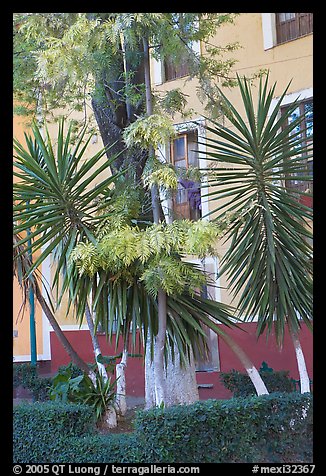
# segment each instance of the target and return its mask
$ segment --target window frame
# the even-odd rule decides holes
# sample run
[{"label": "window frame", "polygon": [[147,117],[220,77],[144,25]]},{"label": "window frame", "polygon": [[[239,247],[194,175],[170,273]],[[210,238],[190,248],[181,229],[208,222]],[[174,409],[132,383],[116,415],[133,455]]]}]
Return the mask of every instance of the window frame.
[{"label": "window frame", "polygon": [[[276,42],[276,46],[289,42],[313,33],[313,13],[294,13],[294,18],[288,19],[282,21],[280,18],[281,13],[276,13],[275,16]],[[302,21],[303,17],[307,23],[306,22],[305,29]]]},{"label": "window frame", "polygon": [[276,17],[277,13],[261,13],[262,29],[263,43],[263,47],[265,51],[281,45],[286,43],[290,41],[294,41],[308,35],[313,34],[313,27],[311,32],[298,37],[283,43],[279,43],[277,40],[276,23]]},{"label": "window frame", "polygon": [[[210,356],[210,360],[208,361],[199,360],[195,355],[194,358],[196,373],[215,372],[221,372],[221,365],[219,347],[219,339],[217,334],[206,326],[202,326],[206,333],[208,341],[207,340]],[[217,257],[207,257],[203,259],[195,258],[197,259],[184,258],[184,261],[198,265],[207,272],[207,268],[212,264],[213,270],[208,272],[211,276],[211,283],[214,287],[212,291],[214,295],[212,297],[217,301],[221,301],[220,292],[220,279],[218,273],[219,265],[219,261]]]},{"label": "window frame", "polygon": [[[190,200],[187,193],[188,199],[184,201],[180,202],[177,201],[176,193],[172,198],[172,208],[174,213],[179,216],[185,219],[197,220],[202,217],[202,210],[191,207]],[[178,160],[175,161],[174,145],[174,141],[183,137],[184,141],[184,147],[185,153],[184,157],[179,160],[185,160],[185,169],[189,169],[189,151],[188,149],[191,142],[189,140],[189,135],[194,134],[196,135],[196,140],[198,140],[198,131],[195,129],[191,129],[178,134],[170,143],[170,163],[177,167]],[[199,165],[199,149],[197,152],[198,167]],[[202,204],[201,190],[200,188],[200,194],[201,202]],[[199,216],[195,217],[197,213]]]},{"label": "window frame", "polygon": [[[298,193],[304,191],[304,193],[307,189],[312,189],[313,185],[312,184],[313,180],[310,181],[308,180],[300,182],[297,186],[290,184],[291,180],[285,180],[285,187],[294,192],[298,191]],[[311,139],[306,135],[307,127],[307,123],[306,119],[300,123],[300,130],[302,135],[302,139],[305,144],[313,143],[313,139]],[[299,116],[305,114],[305,105],[311,103],[313,104],[313,95],[312,97],[304,98],[298,103],[299,112]],[[301,195],[299,197],[299,201],[307,202],[306,205],[312,207],[312,198]],[[305,161],[308,170],[309,163],[313,164],[313,157],[307,157]],[[289,107],[290,103],[281,106],[281,114]],[[302,190],[304,187],[306,190]],[[313,196],[313,191],[311,191],[311,192]]]}]

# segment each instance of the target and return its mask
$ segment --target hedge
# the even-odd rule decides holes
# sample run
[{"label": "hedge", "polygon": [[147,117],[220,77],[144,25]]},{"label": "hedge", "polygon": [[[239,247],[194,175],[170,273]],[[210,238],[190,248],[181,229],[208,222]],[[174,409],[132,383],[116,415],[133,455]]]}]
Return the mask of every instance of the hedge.
[{"label": "hedge", "polygon": [[69,438],[69,443],[61,447],[56,448],[57,455],[55,459],[56,463],[119,463],[136,463],[141,462],[142,454],[138,441],[138,435],[134,432],[126,434],[104,434],[93,436],[89,436],[85,435],[82,437]]},{"label": "hedge", "polygon": [[81,437],[82,435],[95,433],[95,416],[92,408],[86,405],[68,404],[49,402],[36,402],[31,404],[26,403],[15,406],[13,410],[13,443],[14,461],[17,463],[46,463],[55,462],[58,455],[63,447],[67,445],[70,437]]},{"label": "hedge", "polygon": [[[252,395],[256,395],[256,391],[252,382],[248,375],[233,369],[229,372],[221,372],[220,379],[223,385],[232,392],[234,397],[242,397]],[[281,392],[291,392],[296,391],[295,381],[289,376],[289,371],[275,371],[272,369],[269,371],[258,370],[267,388],[270,393]]]},{"label": "hedge", "polygon": [[229,400],[214,400],[200,401],[193,404],[138,412],[135,421],[135,432],[127,434],[94,434],[95,428],[92,410],[88,406],[48,403],[17,406],[14,411],[14,463],[45,463],[192,463],[223,462],[227,463],[240,462],[256,463],[263,462],[307,463],[312,461],[312,398],[311,394],[287,393],[276,393],[257,397],[233,398]]},{"label": "hedge", "polygon": [[49,392],[51,385],[52,379],[49,377],[42,377],[38,374],[38,370],[36,366],[33,366],[29,363],[22,363],[18,364],[13,364],[13,388],[17,388],[20,386],[31,391],[34,401],[45,401],[49,400]]},{"label": "hedge", "polygon": [[[253,397],[233,398],[229,400],[214,400],[200,401],[191,405],[149,410],[138,415],[135,424],[140,446],[146,449],[143,454],[143,462],[205,463],[212,462],[219,463],[248,462],[309,462],[312,457],[312,398],[310,394],[286,393],[275,393],[273,394]],[[302,418],[302,411],[307,411],[306,418]]]}]

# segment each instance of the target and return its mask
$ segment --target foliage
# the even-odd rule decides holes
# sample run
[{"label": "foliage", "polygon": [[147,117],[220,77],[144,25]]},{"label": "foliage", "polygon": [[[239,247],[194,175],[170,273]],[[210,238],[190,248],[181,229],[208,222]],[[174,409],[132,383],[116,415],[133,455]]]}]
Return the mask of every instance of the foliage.
[{"label": "foliage", "polygon": [[78,282],[84,289],[93,286],[93,309],[96,314],[96,325],[99,321],[111,338],[115,335],[116,343],[121,335],[126,337],[132,327],[132,344],[136,346],[136,328],[142,328],[144,332],[143,344],[146,348],[148,331],[152,342],[157,332],[157,305],[156,298],[158,289],[163,289],[167,294],[168,317],[167,322],[168,336],[165,349],[177,342],[182,362],[189,358],[189,350],[193,345],[203,357],[206,351],[205,336],[200,323],[207,325],[216,332],[221,333],[217,320],[229,326],[236,324],[230,319],[232,311],[228,306],[203,298],[199,294],[200,289],[209,281],[209,277],[196,265],[182,260],[181,256],[186,253],[203,256],[210,252],[215,253],[213,246],[220,227],[205,221],[192,222],[188,220],[175,221],[171,224],[156,224],[142,227],[108,219],[106,228],[101,227],[100,238],[97,245],[90,243],[80,243],[72,252],[71,257],[74,261],[79,272]]},{"label": "foliage", "polygon": [[[95,426],[92,411],[86,406],[61,404],[57,403],[22,405],[14,408],[14,463],[54,463],[104,463],[117,461],[127,463],[206,463],[210,462],[285,463],[292,461],[306,463],[312,461],[312,421],[313,403],[311,395],[295,393],[275,393],[258,397],[236,398],[229,400],[210,400],[197,402],[193,404],[138,412],[135,422],[135,431],[129,434],[111,435],[94,435]],[[33,443],[26,445],[27,440]]]},{"label": "foliage", "polygon": [[[312,457],[311,451],[312,439],[311,427],[312,423],[312,398],[307,395],[276,393],[257,397],[237,398],[229,400],[215,400],[201,401],[188,406],[178,406],[165,409],[155,409],[139,414],[135,424],[136,431],[140,436],[140,443],[146,450],[144,462],[175,462],[179,463],[218,462],[232,463],[239,462],[270,462],[309,461]],[[303,419],[304,409],[308,409],[308,415]]]},{"label": "foliage", "polygon": [[[177,220],[170,224],[155,224],[142,228],[118,221],[109,220],[105,229],[101,226],[101,238],[97,243],[87,242],[79,243],[71,253],[71,260],[76,263],[80,275],[86,274],[92,276],[100,269],[108,270],[114,273],[122,272],[126,268],[139,262],[143,265],[150,265],[152,261],[156,259],[155,266],[159,260],[171,257],[171,265],[173,265],[173,257],[184,255],[198,255],[202,257],[208,254],[216,254],[213,245],[220,231],[219,225],[204,221],[193,222],[189,220]],[[178,261],[180,268],[185,270],[188,264]]]},{"label": "foliage", "polygon": [[76,436],[81,437],[86,434],[93,434],[95,431],[95,416],[93,410],[87,405],[66,404],[55,402],[41,402],[43,403],[23,404],[18,405],[13,408],[13,460],[17,463],[26,462],[30,463],[55,462],[58,455],[55,450],[58,446],[62,448],[69,442],[68,437]]},{"label": "foliage", "polygon": [[138,145],[145,149],[152,147],[156,149],[159,145],[164,144],[176,135],[176,133],[171,120],[166,116],[159,114],[151,114],[153,115],[137,118],[138,119],[123,130],[123,137],[127,147],[131,147]]},{"label": "foliage", "polygon": [[301,132],[296,132],[296,127],[304,120],[302,116],[291,122],[288,118],[297,106],[298,100],[294,101],[281,115],[281,103],[289,87],[287,87],[272,108],[275,86],[268,88],[268,77],[260,80],[256,110],[248,80],[238,78],[245,114],[243,119],[231,102],[220,92],[229,112],[230,128],[213,121],[213,126],[206,126],[211,135],[207,138],[209,145],[207,157],[218,164],[218,170],[213,169],[209,185],[215,188],[209,194],[212,203],[218,200],[217,206],[213,211],[220,221],[228,213],[233,213],[225,238],[230,240],[230,245],[222,260],[220,274],[226,273],[229,279],[230,290],[238,299],[238,311],[247,320],[259,315],[257,331],[260,336],[266,329],[268,335],[274,327],[277,343],[282,346],[285,326],[289,326],[291,333],[297,333],[302,321],[311,329],[312,309],[312,248],[308,241],[312,236],[307,221],[312,218],[312,210],[300,203],[295,193],[284,186],[284,180],[312,180],[305,171],[305,160],[312,156],[311,146],[305,144]]},{"label": "foliage", "polygon": [[[210,94],[216,94],[214,83],[218,77],[226,86],[236,83],[230,74],[230,68],[234,62],[224,58],[227,53],[231,53],[239,46],[235,43],[213,48],[209,42],[219,28],[226,24],[233,24],[236,14],[208,13],[22,13],[14,15],[14,85],[15,97],[22,102],[30,103],[32,98],[38,97],[37,105],[48,112],[63,106],[76,110],[84,110],[91,94],[94,98],[99,93],[105,103],[110,98],[112,108],[117,110],[123,102],[140,102],[143,98],[141,87],[143,81],[139,56],[142,47],[140,39],[145,35],[151,40],[153,55],[158,59],[169,58],[176,62],[187,60],[190,67],[190,78],[196,76],[199,80],[202,88],[210,83]],[[176,111],[184,110],[185,97],[181,96],[180,91],[167,91],[166,98],[162,97],[158,108],[165,107],[166,112],[172,114]],[[196,55],[190,47],[194,41],[201,41],[209,51],[209,55]]]},{"label": "foliage", "polygon": [[100,420],[107,408],[114,402],[116,393],[115,390],[115,385],[116,381],[111,382],[112,379],[104,380],[103,376],[96,372],[96,380],[95,385],[92,381],[85,373],[73,376],[73,369],[70,365],[59,369],[58,373],[52,378],[52,387],[50,393],[50,399],[56,402],[71,403],[79,403],[89,405],[94,409],[96,415],[96,419]]},{"label": "foliage", "polygon": [[177,175],[174,169],[168,165],[161,165],[158,169],[147,175],[143,176],[144,186],[150,188],[154,185],[168,189],[176,190],[178,185]]},{"label": "foliage", "polygon": [[13,388],[16,388],[20,386],[31,391],[34,401],[45,401],[50,399],[49,394],[51,382],[51,378],[43,377],[39,376],[38,372],[37,367],[33,366],[29,363],[24,363],[20,364],[13,364]]},{"label": "foliage", "polygon": [[[221,372],[220,379],[223,384],[228,390],[232,391],[234,397],[239,397],[251,395],[255,395],[256,393],[255,389],[248,375],[240,372],[233,369],[229,372]],[[274,371],[270,372],[260,371],[259,372],[269,392],[292,392],[296,390],[295,384],[289,376],[289,371]]]},{"label": "foliage", "polygon": [[[86,188],[94,177],[108,166],[109,160],[97,168],[97,162],[103,151],[83,163],[82,159],[86,144],[82,144],[83,134],[75,148],[71,149],[69,128],[65,138],[62,121],[59,127],[56,149],[49,138],[45,143],[37,126],[33,127],[34,139],[27,137],[27,148],[16,141],[18,171],[14,173],[20,180],[14,187],[16,202],[14,206],[14,233],[23,232],[31,228],[32,252],[43,248],[38,258],[27,272],[31,273],[52,251],[57,265],[53,284],[58,286],[58,305],[66,290],[68,295],[68,312],[73,304],[77,320],[83,320],[87,300],[92,292],[92,308],[96,315],[96,326],[101,322],[102,328],[111,336],[116,325],[116,343],[121,336],[127,337],[132,323],[132,345],[136,345],[137,328],[143,328],[145,343],[150,332],[152,343],[157,331],[157,304],[154,296],[156,286],[151,288],[150,275],[139,280],[152,260],[152,272],[159,272],[161,258],[165,274],[162,278],[168,287],[168,271],[177,265],[183,288],[180,296],[170,294],[168,308],[168,343],[177,342],[183,362],[190,355],[189,350],[193,344],[205,350],[205,335],[200,324],[202,322],[220,332],[216,319],[228,325],[233,325],[231,308],[220,303],[209,302],[193,294],[195,285],[203,284],[203,275],[193,264],[184,264],[176,254],[183,252],[180,245],[185,244],[187,252],[201,254],[216,253],[209,242],[218,235],[219,226],[206,223],[177,222],[166,228],[162,225],[150,225],[142,216],[130,218],[137,205],[137,200],[133,200],[133,206],[123,207],[123,199],[115,201],[120,193],[113,186],[119,178],[115,175],[104,180],[94,189],[90,191]],[[70,259],[73,247],[79,243],[77,261],[81,269],[80,273]],[[99,264],[97,254],[99,245],[103,248],[103,259]],[[16,250],[27,241],[23,237],[15,245]],[[175,284],[181,292],[179,279]],[[60,273],[64,278],[59,281]],[[147,291],[153,289],[150,296]]]},{"label": "foliage", "polygon": [[93,240],[92,230],[96,222],[100,220],[100,216],[92,213],[99,208],[94,200],[98,196],[104,201],[110,198],[110,189],[116,177],[109,176],[100,183],[91,191],[87,190],[87,186],[104,170],[108,170],[110,162],[106,160],[99,166],[98,162],[105,152],[104,148],[86,161],[82,162],[87,147],[91,138],[85,139],[85,128],[79,136],[78,144],[73,148],[70,141],[71,129],[71,124],[64,136],[64,119],[59,124],[56,144],[56,148],[50,136],[48,131],[45,127],[46,139],[43,139],[40,129],[35,123],[32,128],[33,137],[25,133],[26,147],[15,138],[14,143],[15,155],[14,168],[14,176],[19,180],[13,185],[14,199],[14,233],[21,233],[33,228],[33,232],[16,244],[18,246],[32,239],[32,244],[26,247],[25,251],[34,251],[44,248],[32,266],[30,272],[37,268],[52,251],[61,252],[54,281],[58,280],[58,275],[64,266],[71,250],[78,240],[85,236]]}]

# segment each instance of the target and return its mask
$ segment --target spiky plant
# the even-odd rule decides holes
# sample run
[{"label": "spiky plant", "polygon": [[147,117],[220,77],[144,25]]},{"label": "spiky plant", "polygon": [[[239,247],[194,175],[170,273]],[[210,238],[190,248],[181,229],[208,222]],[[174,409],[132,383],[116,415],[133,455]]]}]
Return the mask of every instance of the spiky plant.
[{"label": "spiky plant", "polygon": [[209,193],[211,202],[216,201],[217,205],[212,211],[219,220],[232,212],[231,225],[225,235],[230,241],[230,245],[223,258],[220,274],[227,273],[231,290],[238,299],[238,311],[245,321],[258,316],[257,335],[274,330],[277,343],[282,346],[286,327],[297,343],[298,333],[303,323],[312,329],[312,248],[308,241],[313,237],[308,223],[312,218],[312,210],[298,201],[298,195],[285,186],[285,180],[312,180],[306,171],[306,159],[312,157],[312,148],[303,141],[302,130],[296,130],[303,120],[303,115],[290,122],[289,118],[298,105],[299,99],[295,100],[285,111],[281,111],[282,101],[288,90],[288,86],[273,106],[272,102],[276,84],[268,88],[268,77],[260,80],[256,108],[249,81],[238,77],[240,91],[245,113],[244,118],[220,90],[228,115],[229,127],[214,122],[206,129],[211,133],[207,158],[216,163],[210,183],[214,190]]}]

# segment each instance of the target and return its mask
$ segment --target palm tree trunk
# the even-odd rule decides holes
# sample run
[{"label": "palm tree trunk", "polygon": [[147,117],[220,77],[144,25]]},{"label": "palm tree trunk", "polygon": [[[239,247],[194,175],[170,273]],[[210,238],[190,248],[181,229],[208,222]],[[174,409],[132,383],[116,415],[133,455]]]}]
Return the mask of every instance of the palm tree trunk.
[{"label": "palm tree trunk", "polygon": [[269,394],[269,393],[257,369],[252,362],[245,352],[241,348],[230,336],[223,332],[223,333],[219,334],[220,336],[232,350],[237,356],[243,365],[247,373],[255,388],[257,395]]},{"label": "palm tree trunk", "polygon": [[116,365],[117,392],[116,399],[116,404],[120,415],[123,416],[127,413],[126,392],[126,382],[125,371],[127,366],[128,354],[128,335],[124,344],[122,356],[120,363]]},{"label": "palm tree trunk", "polygon": [[296,355],[297,363],[300,379],[300,383],[301,393],[310,393],[310,384],[308,372],[307,370],[304,356],[300,341],[297,334],[295,333],[291,333],[291,335]]},{"label": "palm tree trunk", "polygon": [[[93,348],[95,358],[99,372],[106,383],[108,381],[108,377],[107,372],[105,366],[101,363],[97,361],[97,357],[101,354],[101,350],[99,344],[96,334],[94,323],[88,303],[86,303],[85,314],[87,322],[91,337]],[[117,413],[115,408],[113,405],[109,405],[105,411],[102,420],[102,425],[107,428],[115,428],[117,425]]]},{"label": "palm tree trunk", "polygon": [[97,356],[101,355],[101,351],[98,340],[96,335],[94,323],[88,303],[86,303],[85,312],[86,319],[89,330],[91,337],[93,348],[95,358],[99,372],[99,373],[104,379],[107,382],[108,378],[107,372],[105,366],[101,363],[97,361]]}]

